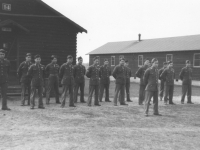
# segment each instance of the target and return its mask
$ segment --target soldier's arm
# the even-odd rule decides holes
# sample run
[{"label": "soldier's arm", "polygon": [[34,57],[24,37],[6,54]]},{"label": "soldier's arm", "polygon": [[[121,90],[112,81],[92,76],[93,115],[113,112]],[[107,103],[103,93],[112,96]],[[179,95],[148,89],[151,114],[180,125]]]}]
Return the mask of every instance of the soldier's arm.
[{"label": "soldier's arm", "polygon": [[25,63],[21,63],[17,70],[17,75],[19,79],[21,78],[22,74],[22,68],[24,64]]},{"label": "soldier's arm", "polygon": [[143,78],[145,86],[146,85],[148,84],[149,73],[149,69],[148,68],[145,72]]},{"label": "soldier's arm", "polygon": [[99,74],[100,79],[102,75],[102,67],[100,67]]},{"label": "soldier's arm", "polygon": [[161,77],[160,77],[163,71],[163,69],[160,69],[158,73],[159,77],[159,80],[161,80]]},{"label": "soldier's arm", "polygon": [[87,72],[86,70],[86,75],[89,79],[91,76],[91,67],[88,67]]},{"label": "soldier's arm", "polygon": [[184,73],[184,69],[182,68],[180,73],[179,76],[180,79],[183,80]]},{"label": "soldier's arm", "polygon": [[129,74],[130,78],[132,76],[132,72],[130,68]]},{"label": "soldier's arm", "polygon": [[77,66],[75,64],[73,71],[73,75],[75,79],[76,74]]},{"label": "soldier's arm", "polygon": [[116,80],[117,68],[119,67],[116,66],[113,71],[112,74],[112,75]]},{"label": "soldier's arm", "polygon": [[165,80],[167,72],[166,68],[161,74],[160,77],[161,79]]},{"label": "soldier's arm", "polygon": [[109,68],[109,75],[110,77],[112,73],[111,72],[111,68]]},{"label": "soldier's arm", "polygon": [[28,70],[27,75],[30,77],[32,77],[32,73],[33,71],[32,72],[33,66],[30,66]]},{"label": "soldier's arm", "polygon": [[59,73],[59,78],[62,79],[64,72],[64,66],[63,64],[60,68]]},{"label": "soldier's arm", "polygon": [[135,74],[137,76],[135,77],[141,78],[141,76],[142,68],[140,67]]},{"label": "soldier's arm", "polygon": [[51,66],[47,65],[45,68],[45,72],[48,77],[49,74],[49,67]]}]

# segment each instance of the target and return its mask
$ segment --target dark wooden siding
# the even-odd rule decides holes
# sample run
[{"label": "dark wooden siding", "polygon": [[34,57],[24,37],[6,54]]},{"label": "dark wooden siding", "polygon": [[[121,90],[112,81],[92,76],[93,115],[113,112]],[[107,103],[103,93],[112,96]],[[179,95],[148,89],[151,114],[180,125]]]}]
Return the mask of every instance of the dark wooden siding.
[{"label": "dark wooden siding", "polygon": [[196,67],[193,67],[193,59],[194,53],[200,53],[200,51],[196,50],[198,51],[193,51],[175,52],[154,52],[148,53],[124,54],[114,54],[94,55],[90,55],[90,66],[92,63],[92,58],[96,56],[100,56],[100,65],[104,64],[103,63],[104,58],[108,58],[110,63],[111,61],[111,56],[115,56],[115,65],[119,64],[119,57],[120,55],[124,55],[125,59],[127,59],[129,62],[129,67],[131,68],[132,72],[132,76],[135,76],[135,73],[139,67],[138,66],[138,55],[143,55],[143,57],[144,59],[149,58],[150,60],[153,58],[157,58],[159,62],[159,68],[162,68],[163,64],[163,62],[166,62],[166,55],[169,54],[173,54],[173,60],[176,77],[178,80],[179,78],[179,74],[181,70],[185,65],[185,61],[188,60],[190,60],[192,65],[193,73],[193,79],[196,80],[200,80],[200,68]]}]

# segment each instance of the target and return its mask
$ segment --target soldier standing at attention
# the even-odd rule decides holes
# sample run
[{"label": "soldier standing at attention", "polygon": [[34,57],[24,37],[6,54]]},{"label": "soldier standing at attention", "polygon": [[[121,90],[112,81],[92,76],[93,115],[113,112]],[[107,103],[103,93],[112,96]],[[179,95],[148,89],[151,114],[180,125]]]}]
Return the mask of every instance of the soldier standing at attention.
[{"label": "soldier standing at attention", "polygon": [[126,104],[124,98],[125,100],[125,93],[126,77],[126,69],[124,65],[125,64],[125,60],[126,59],[122,58],[121,57],[119,65],[117,65],[114,69],[112,73],[113,77],[117,80],[115,81],[116,85],[114,99],[114,106],[117,106],[117,102],[119,91],[120,93],[120,98],[119,98],[121,106],[122,105],[129,105],[127,104]]},{"label": "soldier standing at attention", "polygon": [[187,93],[187,103],[190,104],[195,104],[193,103],[192,103],[191,99],[192,91],[192,85],[191,87],[192,81],[192,73],[191,64],[189,60],[186,60],[186,67],[182,68],[181,72],[180,72],[179,76],[182,81],[182,91],[181,104],[184,104],[184,101],[186,93]]},{"label": "soldier standing at attention", "polygon": [[164,81],[160,76],[164,70],[167,66],[167,62],[163,62],[163,66],[159,71],[160,87],[159,95],[160,97],[160,101],[162,101],[164,90]]},{"label": "soldier standing at attention", "polygon": [[104,94],[104,88],[105,90],[105,102],[112,102],[109,99],[109,87],[110,83],[111,69],[108,65],[109,65],[109,63],[108,59],[104,59],[104,66],[103,64],[100,68],[99,74],[100,78],[100,88],[99,101],[102,102],[103,92]]},{"label": "soldier standing at attention", "polygon": [[30,95],[31,87],[30,83],[31,85],[31,80],[30,76],[27,75],[28,70],[31,65],[32,65],[31,59],[31,55],[32,54],[28,53],[26,55],[26,60],[20,64],[20,65],[17,71],[17,74],[20,80],[22,92],[21,90],[21,106],[25,106],[25,98],[26,90],[28,90],[28,105],[30,105]]},{"label": "soldier standing at attention", "polygon": [[40,109],[44,109],[45,107],[43,105],[42,95],[43,91],[44,81],[45,69],[44,65],[41,64],[41,59],[40,55],[35,55],[34,60],[35,58],[35,64],[31,65],[29,68],[28,72],[28,76],[32,78],[31,83],[31,94],[30,98],[31,104],[31,109],[34,109],[35,103],[36,89],[38,89],[39,103],[38,108]]},{"label": "soldier standing at attention", "polygon": [[94,105],[97,106],[102,106],[99,103],[98,98],[99,94],[98,96],[99,88],[99,72],[98,63],[99,61],[97,57],[94,57],[93,60],[93,65],[89,66],[86,72],[86,76],[89,78],[90,78],[89,85],[89,94],[87,104],[88,102],[88,106],[91,106],[92,97],[94,90],[95,92],[95,100]]},{"label": "soldier standing at attention", "polygon": [[7,85],[8,81],[8,77],[10,66],[10,62],[7,60],[5,60],[5,52],[6,54],[5,50],[1,49],[0,50],[0,85],[1,89],[2,105],[2,110],[11,110],[11,109],[7,107],[7,93],[8,83]]},{"label": "soldier standing at attention", "polygon": [[147,58],[144,62],[144,65],[138,69],[136,73],[136,77],[140,78],[140,82],[139,95],[139,100],[138,101],[139,105],[143,105],[143,104],[145,97],[145,88],[146,86],[143,79],[145,71],[147,70],[150,65],[150,63],[148,59]]},{"label": "soldier standing at attention", "polygon": [[68,55],[67,58],[67,63],[64,63],[61,67],[59,72],[59,76],[61,80],[62,79],[61,83],[63,86],[62,99],[61,103],[61,107],[62,109],[65,105],[66,98],[68,95],[68,91],[70,95],[69,102],[69,107],[77,107],[74,104],[73,96],[74,82],[74,68],[72,64],[73,60],[73,57],[70,55]]},{"label": "soldier standing at attention", "polygon": [[144,74],[144,82],[146,86],[145,91],[145,116],[148,116],[149,109],[149,105],[152,97],[153,97],[153,105],[154,115],[160,115],[158,111],[158,68],[157,70],[158,66],[158,60],[155,58],[153,58],[152,61],[152,63],[151,67],[146,70]]},{"label": "soldier standing at attention", "polygon": [[173,103],[173,99],[174,85],[175,72],[173,68],[173,63],[172,61],[168,61],[168,65],[166,69],[164,70],[160,76],[161,79],[163,79],[165,83],[164,84],[165,88],[163,89],[165,89],[164,94],[164,101],[165,105],[167,105],[168,99],[169,96],[169,104],[175,105],[174,104],[176,103]]},{"label": "soldier standing at attention", "polygon": [[56,55],[52,55],[51,58],[52,58],[52,62],[46,66],[45,71],[45,72],[48,76],[48,85],[46,93],[46,104],[49,104],[50,96],[52,89],[54,89],[55,96],[56,102],[57,104],[61,104],[59,98],[59,65],[57,63],[57,57]]},{"label": "soldier standing at attention", "polygon": [[130,78],[132,75],[131,69],[127,66],[129,66],[129,64],[128,60],[125,61],[126,75],[126,83],[125,87],[126,85],[126,90],[127,102],[132,102],[132,100],[130,98]]},{"label": "soldier standing at attention", "polygon": [[77,99],[79,87],[80,89],[80,101],[81,103],[85,103],[84,96],[85,79],[85,76],[84,78],[86,71],[85,66],[82,65],[83,61],[83,58],[82,57],[78,57],[78,64],[74,66],[74,74],[75,80],[74,95],[74,102],[77,103]]}]

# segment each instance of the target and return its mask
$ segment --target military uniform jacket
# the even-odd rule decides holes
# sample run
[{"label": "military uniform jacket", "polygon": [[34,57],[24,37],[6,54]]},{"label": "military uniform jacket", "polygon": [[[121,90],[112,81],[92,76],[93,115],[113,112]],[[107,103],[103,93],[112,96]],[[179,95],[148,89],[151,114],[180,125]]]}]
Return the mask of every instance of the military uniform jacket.
[{"label": "military uniform jacket", "polygon": [[74,69],[73,65],[68,63],[64,63],[61,67],[59,72],[59,76],[61,80],[62,78],[61,83],[61,84],[66,85],[74,85]]},{"label": "military uniform jacket", "polygon": [[161,73],[160,78],[164,80],[165,81],[165,85],[174,85],[175,72],[173,68],[169,69],[170,68],[165,68],[163,72]]},{"label": "military uniform jacket", "polygon": [[46,76],[47,74],[49,77],[52,76],[58,76],[59,72],[59,65],[57,64],[51,63],[47,65],[45,69]]},{"label": "military uniform jacket", "polygon": [[97,66],[93,65],[92,65],[90,66],[89,66],[86,72],[86,75],[89,79],[90,77],[90,83],[88,84],[93,85],[99,85],[99,68]]},{"label": "military uniform jacket", "polygon": [[114,69],[112,73],[113,77],[117,80],[116,81],[115,80],[116,84],[126,84],[126,68],[123,66],[117,65]]},{"label": "military uniform jacket", "polygon": [[100,79],[100,83],[103,84],[110,84],[111,69],[109,66],[106,66],[104,65],[100,67],[100,72],[99,73]]},{"label": "military uniform jacket", "polygon": [[192,80],[192,69],[188,67],[184,67],[184,69],[183,67],[179,75],[179,76],[182,81],[182,84],[185,85],[191,84]]},{"label": "military uniform jacket", "polygon": [[147,66],[143,66],[141,67],[140,67],[136,73],[136,77],[140,78],[140,85],[145,85],[143,78],[144,80],[144,74],[147,69]]},{"label": "military uniform jacket", "polygon": [[31,79],[31,86],[34,87],[39,86],[43,86],[44,84],[45,68],[45,66],[40,64],[34,64],[30,66],[28,72],[28,76],[31,77],[32,81]]},{"label": "military uniform jacket", "polygon": [[146,86],[145,90],[150,91],[158,91],[158,69],[156,69],[152,67],[150,68],[149,68],[145,71],[144,76],[144,83]]},{"label": "military uniform jacket", "polygon": [[86,72],[85,66],[81,65],[82,64],[78,64],[74,66],[74,71],[75,83],[81,83],[85,82],[85,77],[84,76]]},{"label": "military uniform jacket", "polygon": [[163,80],[161,77],[161,75],[165,68],[164,67],[160,69],[159,70],[159,80]]},{"label": "military uniform jacket", "polygon": [[126,83],[130,83],[130,78],[132,74],[131,69],[129,67],[125,67],[126,69]]},{"label": "military uniform jacket", "polygon": [[10,62],[7,60],[3,59],[1,60],[0,61],[0,84],[7,83],[8,81],[8,77],[10,66]]},{"label": "military uniform jacket", "polygon": [[17,74],[19,78],[21,83],[28,82],[28,84],[31,80],[30,76],[27,75],[29,67],[34,63],[25,61],[23,62],[22,62],[18,68],[17,73]]}]

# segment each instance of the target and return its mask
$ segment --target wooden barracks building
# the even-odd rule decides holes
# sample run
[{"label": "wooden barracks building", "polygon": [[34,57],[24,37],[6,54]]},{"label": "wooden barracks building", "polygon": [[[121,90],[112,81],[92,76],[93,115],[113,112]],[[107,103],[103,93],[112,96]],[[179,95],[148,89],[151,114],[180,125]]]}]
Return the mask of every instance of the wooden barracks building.
[{"label": "wooden barracks building", "polygon": [[19,64],[25,60],[25,53],[40,54],[42,58],[42,64],[47,65],[50,61],[50,56],[53,54],[58,56],[59,64],[66,62],[67,55],[72,55],[76,59],[77,38],[77,34],[83,32],[87,33],[87,30],[86,30],[74,22],[52,8],[46,4],[41,0],[0,0],[0,47],[7,51],[6,57],[11,63],[11,71],[15,73]]},{"label": "wooden barracks building", "polygon": [[166,38],[150,39],[146,39],[142,40],[140,33],[138,36],[138,40],[132,41],[110,42],[88,53],[90,57],[90,65],[92,62],[92,57],[98,56],[100,61],[100,65],[102,65],[105,58],[107,58],[110,60],[110,64],[112,68],[119,63],[119,58],[123,57],[129,61],[129,66],[132,71],[132,76],[135,76],[135,72],[137,71],[138,67],[142,66],[145,59],[147,58],[151,59],[153,58],[157,58],[159,62],[159,68],[161,68],[163,63],[170,60],[173,60],[176,77],[177,80],[180,70],[181,72],[181,68],[185,66],[185,60],[190,60],[192,64],[193,74],[193,80],[200,80],[200,35],[195,35],[175,37]]}]

